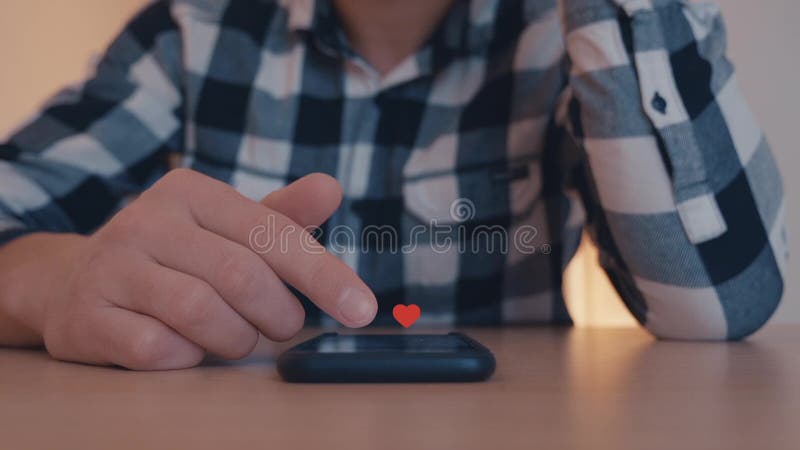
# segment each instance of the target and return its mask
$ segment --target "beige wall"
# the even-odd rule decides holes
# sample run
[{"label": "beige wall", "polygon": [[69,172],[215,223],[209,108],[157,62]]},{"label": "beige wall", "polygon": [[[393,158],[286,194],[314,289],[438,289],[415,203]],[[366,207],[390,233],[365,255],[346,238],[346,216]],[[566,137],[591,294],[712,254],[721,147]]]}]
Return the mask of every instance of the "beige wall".
[{"label": "beige wall", "polygon": [[800,159],[798,125],[800,106],[800,26],[800,3],[796,0],[772,0],[764,1],[742,0],[727,0],[722,2],[723,10],[727,15],[731,55],[738,68],[739,77],[749,100],[767,135],[776,155],[784,180],[784,188],[788,198],[788,231],[791,250],[787,289],[775,322],[800,322],[800,243],[800,210],[798,202]]},{"label": "beige wall", "polygon": [[109,40],[136,9],[148,2],[144,0],[0,0],[0,86],[0,136],[4,136],[7,131],[34,112],[40,103],[64,84],[79,81],[87,71],[91,57],[102,51]]},{"label": "beige wall", "polygon": [[[41,102],[63,84],[79,80],[86,71],[90,56],[99,52],[128,16],[147,2],[143,0],[1,0],[0,5],[0,105],[0,137],[31,114]],[[740,81],[774,148],[785,179],[786,190],[789,194],[800,191],[800,179],[793,174],[800,166],[800,153],[796,149],[798,111],[800,107],[800,87],[796,84],[800,70],[800,28],[796,25],[800,18],[800,3],[796,0],[771,0],[762,2],[750,0],[720,0],[729,28],[730,53],[739,70]],[[625,325],[634,323],[595,264],[596,252],[592,247],[586,246],[570,268],[568,290],[571,298],[569,307],[580,324]],[[800,303],[796,301],[800,293],[797,264],[791,263],[789,276],[790,282],[776,321],[800,321]],[[793,256],[800,254],[800,211],[790,203],[788,219]]]}]

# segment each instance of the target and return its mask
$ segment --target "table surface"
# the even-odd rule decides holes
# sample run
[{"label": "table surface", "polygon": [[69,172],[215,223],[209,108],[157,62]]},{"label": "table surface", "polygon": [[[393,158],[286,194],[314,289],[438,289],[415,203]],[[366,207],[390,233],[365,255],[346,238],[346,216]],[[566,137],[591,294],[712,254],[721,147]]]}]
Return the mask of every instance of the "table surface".
[{"label": "table surface", "polygon": [[[463,329],[491,349],[499,364],[495,375],[487,384],[305,385],[282,383],[275,372],[274,354],[287,346],[262,342],[254,355],[236,364],[212,360],[198,368],[180,371],[145,373],[56,362],[40,351],[0,350],[0,447],[14,450],[58,448],[102,449],[147,448],[191,449],[249,448],[444,449],[627,449],[762,449],[798,448],[800,436],[800,327],[774,326],[741,343],[658,342],[640,329],[533,328]],[[307,330],[301,338],[310,337],[316,330]]]}]

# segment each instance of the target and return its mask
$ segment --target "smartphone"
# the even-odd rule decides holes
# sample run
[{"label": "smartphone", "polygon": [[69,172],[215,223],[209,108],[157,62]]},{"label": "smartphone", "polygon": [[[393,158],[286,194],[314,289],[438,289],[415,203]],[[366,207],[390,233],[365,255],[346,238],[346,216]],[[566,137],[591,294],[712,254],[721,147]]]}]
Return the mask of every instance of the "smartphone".
[{"label": "smartphone", "polygon": [[453,332],[448,334],[428,335],[386,334],[342,335],[335,333],[326,333],[302,343],[288,350],[280,356],[277,362],[278,372],[285,381],[307,383],[390,382],[396,383],[413,382],[474,382],[487,380],[495,370],[495,359],[490,350],[462,333]]}]

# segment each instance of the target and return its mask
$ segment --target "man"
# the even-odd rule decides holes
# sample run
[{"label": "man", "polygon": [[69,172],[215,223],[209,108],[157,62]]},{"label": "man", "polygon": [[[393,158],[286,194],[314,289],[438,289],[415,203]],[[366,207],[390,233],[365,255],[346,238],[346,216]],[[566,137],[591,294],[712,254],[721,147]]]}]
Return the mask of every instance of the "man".
[{"label": "man", "polygon": [[[4,244],[0,251],[0,342],[9,345],[44,345],[55,358],[144,369],[182,368],[199,364],[205,352],[236,359],[250,353],[260,334],[276,341],[291,338],[305,322],[329,321],[313,305],[348,327],[387,322],[394,304],[418,303],[428,324],[570,323],[561,293],[562,273],[586,224],[601,250],[601,262],[633,315],[657,337],[687,339],[739,339],[759,329],[780,302],[786,251],[781,183],[768,147],[744,102],[724,52],[724,29],[716,7],[673,0],[388,0],[358,1],[173,0],[155,2],[130,23],[99,64],[95,75],[79,89],[66,91],[1,147],[0,217]],[[493,247],[484,241],[499,228],[513,245]],[[341,242],[332,232],[343,228],[365,238]],[[328,252],[306,230],[325,222],[318,236]],[[451,244],[440,246],[439,228]],[[524,245],[514,240],[528,230]]]}]

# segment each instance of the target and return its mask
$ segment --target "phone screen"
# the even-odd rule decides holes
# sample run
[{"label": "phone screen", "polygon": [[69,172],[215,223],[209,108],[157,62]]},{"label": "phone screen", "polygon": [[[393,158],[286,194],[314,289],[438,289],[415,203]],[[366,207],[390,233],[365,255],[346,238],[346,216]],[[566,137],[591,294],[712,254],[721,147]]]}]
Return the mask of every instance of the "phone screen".
[{"label": "phone screen", "polygon": [[457,335],[340,335],[328,334],[304,343],[297,347],[297,350],[322,353],[351,353],[374,352],[410,353],[453,353],[476,350],[473,346]]}]

